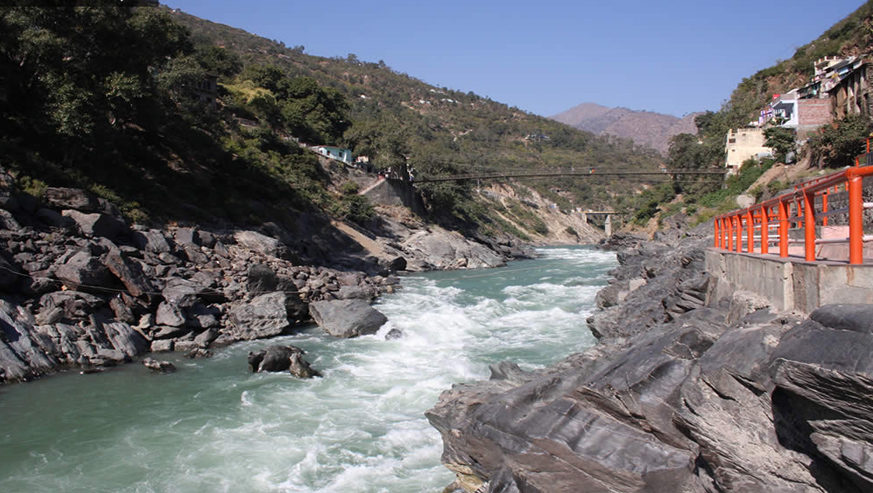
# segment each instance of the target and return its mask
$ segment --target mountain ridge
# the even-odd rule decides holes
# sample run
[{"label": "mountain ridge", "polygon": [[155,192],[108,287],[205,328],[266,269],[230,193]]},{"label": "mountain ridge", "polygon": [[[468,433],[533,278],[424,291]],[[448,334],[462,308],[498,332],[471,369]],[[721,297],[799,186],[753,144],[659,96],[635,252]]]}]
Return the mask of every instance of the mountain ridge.
[{"label": "mountain ridge", "polygon": [[699,113],[692,113],[680,118],[673,115],[663,114],[645,110],[634,110],[623,107],[612,108],[589,102],[585,102],[548,118],[599,135],[612,135],[633,140],[636,144],[649,147],[663,154],[667,153],[670,137],[682,133],[697,134],[697,129],[693,120]]}]

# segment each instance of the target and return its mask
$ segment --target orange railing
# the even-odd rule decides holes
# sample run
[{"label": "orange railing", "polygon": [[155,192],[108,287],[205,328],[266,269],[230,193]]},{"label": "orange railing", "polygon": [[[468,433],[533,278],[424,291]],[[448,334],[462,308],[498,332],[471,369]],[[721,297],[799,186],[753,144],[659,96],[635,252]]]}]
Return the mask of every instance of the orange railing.
[{"label": "orange railing", "polygon": [[[714,247],[728,251],[768,254],[771,245],[777,246],[779,257],[789,257],[791,245],[803,245],[803,256],[806,261],[817,261],[816,245],[848,244],[848,260],[850,264],[862,264],[864,260],[864,243],[873,241],[873,236],[863,234],[863,210],[873,208],[873,203],[865,203],[863,199],[863,177],[873,175],[873,166],[860,166],[862,159],[856,159],[856,166],[819,178],[796,185],[793,192],[779,196],[748,208],[716,217],[714,228]],[[828,217],[848,215],[848,228],[831,228],[837,230],[837,235],[819,235],[821,228],[817,231],[817,225],[828,226]],[[841,199],[848,195],[848,207],[829,210],[829,197],[835,194]],[[789,234],[793,231],[802,232],[802,239],[799,234]],[[869,149],[864,161],[871,157]]]}]

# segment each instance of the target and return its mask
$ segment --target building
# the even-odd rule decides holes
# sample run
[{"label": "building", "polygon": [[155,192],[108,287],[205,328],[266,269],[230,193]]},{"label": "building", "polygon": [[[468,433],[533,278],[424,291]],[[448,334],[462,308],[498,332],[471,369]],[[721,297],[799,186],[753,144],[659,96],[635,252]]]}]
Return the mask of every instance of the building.
[{"label": "building", "polygon": [[346,164],[352,164],[352,153],[350,149],[346,149],[328,146],[320,146],[315,150],[320,154],[328,158],[338,160]]},{"label": "building", "polygon": [[199,101],[207,105],[214,110],[217,108],[216,100],[218,96],[218,77],[214,75],[209,74],[196,83],[193,91]]},{"label": "building", "polygon": [[766,111],[770,114],[770,122],[778,126],[796,130],[798,139],[802,140],[814,130],[832,122],[831,108],[832,104],[828,97],[803,98],[799,96],[800,89],[795,89],[788,93],[775,96],[768,109],[762,112],[763,117]]},{"label": "building", "polygon": [[725,150],[726,156],[726,160],[725,164],[728,169],[728,174],[736,174],[744,162],[751,158],[759,159],[765,157],[772,156],[772,149],[763,145],[766,139],[764,135],[764,129],[759,127],[743,127],[736,129],[732,129],[727,133]]},{"label": "building", "polygon": [[834,119],[842,119],[849,115],[860,115],[869,119],[873,116],[873,109],[871,105],[870,89],[873,76],[873,71],[869,70],[870,64],[868,59],[855,59],[851,64],[846,65],[840,75],[839,79],[828,92],[831,98],[832,110]]}]

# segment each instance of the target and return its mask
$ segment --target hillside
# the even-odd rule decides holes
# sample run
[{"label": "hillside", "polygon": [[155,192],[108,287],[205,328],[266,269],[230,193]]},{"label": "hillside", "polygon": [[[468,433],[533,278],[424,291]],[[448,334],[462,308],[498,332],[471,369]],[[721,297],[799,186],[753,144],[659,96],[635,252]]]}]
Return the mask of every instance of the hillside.
[{"label": "hillside", "polygon": [[618,137],[632,140],[637,144],[650,147],[666,155],[670,138],[675,135],[683,133],[696,134],[697,130],[694,120],[698,113],[690,114],[680,118],[670,115],[646,111],[637,111],[624,108],[610,108],[593,103],[583,103],[549,118],[598,135],[613,135]]},{"label": "hillside", "polygon": [[[372,62],[362,61],[352,54],[345,57],[324,58],[306,54],[303,45],[291,48],[237,29],[176,12],[174,19],[189,28],[196,43],[225,49],[238,55],[246,65],[267,64],[279,67],[291,77],[309,77],[342,93],[349,105],[349,119],[352,125],[336,143],[351,148],[354,154],[369,156],[380,169],[411,164],[419,176],[460,173],[482,170],[550,168],[559,167],[635,169],[655,170],[661,160],[656,154],[637,148],[629,141],[594,136],[472,93],[433,86],[405,74],[394,72],[384,61]],[[591,207],[609,206],[619,196],[637,188],[605,180],[585,180],[573,183],[541,182],[529,184],[545,197],[568,206],[567,195],[577,205]],[[438,202],[466,194],[458,185],[444,184],[440,186],[422,186],[425,196]],[[567,193],[562,196],[550,191],[558,185]]]},{"label": "hillside", "polygon": [[[719,111],[706,113],[699,121],[703,137],[707,144],[723,148],[723,140],[728,129],[757,120],[760,109],[772,98],[773,94],[780,94],[808,83],[814,73],[814,62],[826,56],[850,57],[870,53],[873,48],[873,2],[868,1],[859,7],[856,11],[837,23],[816,39],[796,50],[792,57],[765,68],[742,80]],[[724,150],[719,148],[718,158]]]},{"label": "hillside", "polygon": [[[760,112],[775,94],[782,94],[809,83],[814,74],[814,62],[824,57],[855,57],[873,52],[873,2],[868,1],[813,41],[797,49],[791,58],[781,61],[742,80],[722,107],[716,112],[708,111],[696,116],[694,121],[699,131],[699,135],[681,134],[674,137],[665,162],[670,168],[719,169],[724,168],[725,136],[729,130],[758,120]],[[864,141],[873,129],[871,114],[852,115],[823,127],[804,141],[798,143],[793,129],[773,127],[773,143],[782,147],[774,159],[766,159],[759,163],[743,166],[738,175],[729,177],[722,188],[699,180],[688,179],[675,183],[672,191],[665,188],[651,189],[643,194],[645,207],[635,215],[637,225],[648,223],[650,229],[670,215],[683,211],[692,217],[692,222],[703,222],[715,215],[737,208],[735,197],[740,194],[748,194],[758,199],[780,191],[792,183],[777,180],[769,184],[757,181],[782,157],[793,151],[800,161],[815,168],[794,177],[796,181],[808,178],[824,167],[841,167],[853,162],[854,157],[864,152]]]},{"label": "hillside", "polygon": [[[432,86],[408,75],[395,72],[383,62],[365,62],[350,54],[342,59],[308,56],[302,46],[292,47],[163,7],[108,7],[100,9],[64,7],[42,17],[34,11],[12,9],[0,16],[0,42],[5,46],[0,93],[0,148],[19,187],[38,198],[50,185],[82,188],[116,204],[128,220],[149,223],[276,224],[298,229],[301,218],[342,219],[365,224],[375,216],[364,199],[343,191],[343,186],[303,144],[348,147],[355,156],[367,156],[375,169],[414,170],[416,177],[488,171],[554,168],[613,170],[656,170],[661,160],[655,153],[635,147],[630,141],[596,136],[468,92]],[[514,234],[518,226],[504,224],[507,216],[474,191],[475,183],[415,184],[424,199],[426,219],[469,234]],[[562,210],[613,207],[650,184],[595,175],[576,180],[541,180],[512,185],[523,195],[534,193]],[[529,220],[526,229],[543,229]]]}]

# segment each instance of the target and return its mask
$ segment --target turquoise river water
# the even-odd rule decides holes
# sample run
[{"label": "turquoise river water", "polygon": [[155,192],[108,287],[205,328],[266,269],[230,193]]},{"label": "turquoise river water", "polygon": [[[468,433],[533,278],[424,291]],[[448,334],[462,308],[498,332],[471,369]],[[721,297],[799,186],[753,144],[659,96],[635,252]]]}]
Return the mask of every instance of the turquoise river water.
[{"label": "turquoise river water", "polygon": [[[502,269],[430,273],[403,277],[401,290],[380,300],[377,306],[390,320],[377,335],[345,340],[329,338],[317,327],[271,341],[254,341],[220,349],[212,359],[188,360],[177,354],[165,355],[179,368],[175,374],[153,375],[140,365],[127,365],[97,375],[63,374],[27,384],[0,387],[0,492],[440,492],[454,477],[440,462],[442,440],[423,415],[452,384],[489,378],[489,365],[509,358],[525,369],[541,368],[594,343],[584,321],[593,309],[595,293],[604,285],[615,262],[614,254],[586,248],[550,248],[540,250],[541,259],[515,262]],[[297,345],[308,352],[307,359],[325,376],[306,381],[285,374],[248,374],[246,353],[275,343]],[[404,331],[404,338],[386,341],[383,334],[395,327]]]}]

